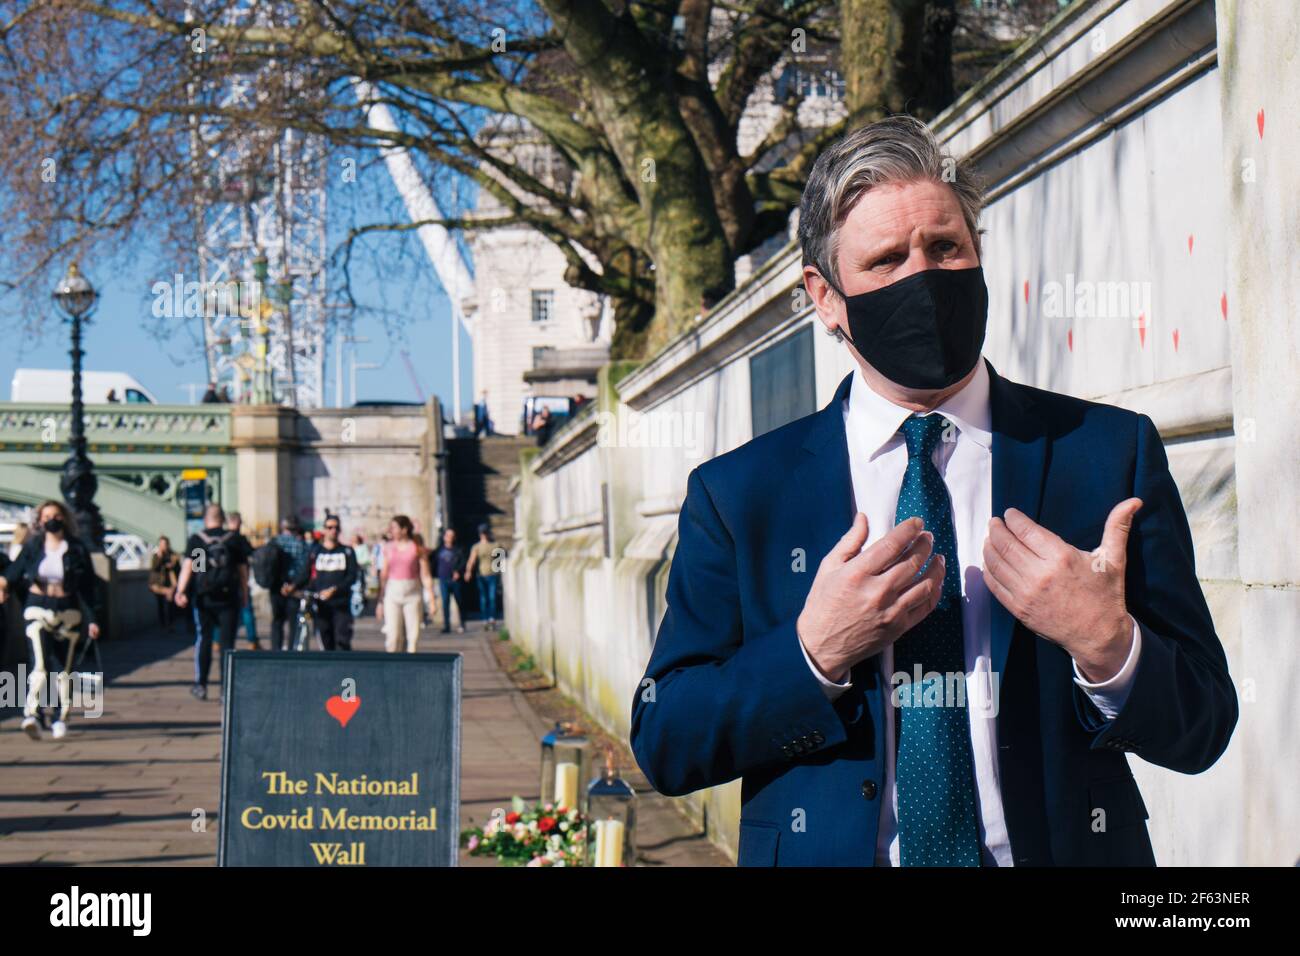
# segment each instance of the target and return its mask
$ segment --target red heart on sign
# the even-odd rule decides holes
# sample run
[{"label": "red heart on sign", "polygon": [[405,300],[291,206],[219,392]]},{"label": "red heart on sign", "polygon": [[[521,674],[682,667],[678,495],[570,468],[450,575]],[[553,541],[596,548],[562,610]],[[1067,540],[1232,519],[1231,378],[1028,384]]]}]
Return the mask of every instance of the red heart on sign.
[{"label": "red heart on sign", "polygon": [[339,722],[341,727],[345,727],[359,709],[361,702],[359,697],[355,697],[350,700],[344,700],[340,695],[334,695],[326,701],[325,708],[330,715]]}]

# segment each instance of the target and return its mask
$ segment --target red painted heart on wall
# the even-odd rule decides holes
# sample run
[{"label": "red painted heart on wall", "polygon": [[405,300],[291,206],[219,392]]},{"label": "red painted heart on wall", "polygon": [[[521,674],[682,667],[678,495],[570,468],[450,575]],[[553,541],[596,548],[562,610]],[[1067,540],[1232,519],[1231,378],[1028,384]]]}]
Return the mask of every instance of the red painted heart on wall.
[{"label": "red painted heart on wall", "polygon": [[1258,111],[1256,119],[1259,138],[1262,140],[1265,122],[1265,114],[1262,108]]},{"label": "red painted heart on wall", "polygon": [[1176,352],[1178,350],[1179,344],[1179,329],[1174,329],[1172,333],[1173,344]]},{"label": "red painted heart on wall", "polygon": [[1221,296],[1220,306],[1223,318],[1226,322],[1228,311],[1228,304],[1225,292]]},{"label": "red painted heart on wall", "polygon": [[1070,351],[1072,352],[1073,346],[1073,334],[1072,329],[1067,331],[1067,344]]},{"label": "red painted heart on wall", "polygon": [[1189,234],[1187,240],[1188,249],[1189,255],[1193,252],[1194,237],[1192,234]]}]

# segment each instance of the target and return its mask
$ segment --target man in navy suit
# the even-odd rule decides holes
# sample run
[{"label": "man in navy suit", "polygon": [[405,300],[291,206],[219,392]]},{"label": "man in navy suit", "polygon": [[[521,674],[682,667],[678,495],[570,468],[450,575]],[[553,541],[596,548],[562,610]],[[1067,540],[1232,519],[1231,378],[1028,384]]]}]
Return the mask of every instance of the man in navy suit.
[{"label": "man in navy suit", "polygon": [[675,796],[742,778],[739,864],[889,866],[1154,865],[1146,811],[1125,754],[1184,773],[1203,772],[1224,752],[1237,718],[1236,693],[1196,575],[1190,530],[1157,430],[1147,416],[1005,380],[981,355],[987,314],[978,226],[983,194],[968,166],[944,156],[924,123],[895,116],[851,133],[817,159],[802,200],[800,225],[805,285],[827,330],[846,345],[857,364],[826,407],[700,466],[689,477],[663,622],[633,707],[631,742],[638,761],[656,790]]}]

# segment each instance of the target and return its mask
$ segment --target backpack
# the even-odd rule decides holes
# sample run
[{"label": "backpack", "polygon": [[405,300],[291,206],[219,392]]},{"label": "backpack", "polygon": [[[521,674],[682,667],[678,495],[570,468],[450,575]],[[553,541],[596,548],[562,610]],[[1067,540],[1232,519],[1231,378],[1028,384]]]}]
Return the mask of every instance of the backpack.
[{"label": "backpack", "polygon": [[280,587],[284,574],[287,555],[283,551],[273,540],[255,550],[252,561],[252,568],[254,579],[259,586],[265,589],[273,591]]},{"label": "backpack", "polygon": [[204,545],[204,570],[197,574],[196,592],[198,596],[214,603],[226,603],[233,599],[236,581],[235,556],[232,547],[235,535],[232,531],[213,538],[205,533],[198,534]]}]

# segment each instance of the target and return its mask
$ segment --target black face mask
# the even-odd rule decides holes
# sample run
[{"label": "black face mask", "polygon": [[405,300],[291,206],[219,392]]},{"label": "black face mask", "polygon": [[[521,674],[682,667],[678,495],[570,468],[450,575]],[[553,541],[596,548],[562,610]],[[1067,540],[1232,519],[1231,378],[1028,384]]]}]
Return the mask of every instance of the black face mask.
[{"label": "black face mask", "polygon": [[45,532],[57,535],[62,533],[65,527],[64,522],[61,518],[56,517],[43,522],[43,529]]},{"label": "black face mask", "polygon": [[968,374],[979,359],[986,331],[988,296],[981,266],[967,269],[929,269],[877,290],[844,298],[852,345],[871,366],[891,381],[906,388],[935,390],[950,386]]}]

